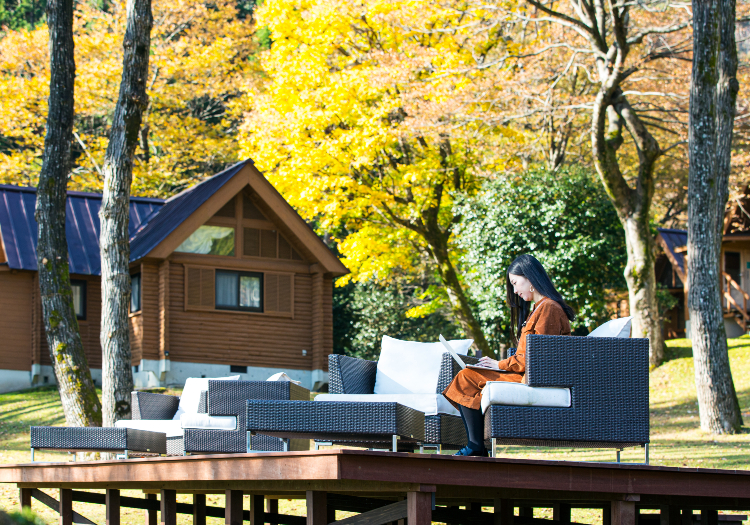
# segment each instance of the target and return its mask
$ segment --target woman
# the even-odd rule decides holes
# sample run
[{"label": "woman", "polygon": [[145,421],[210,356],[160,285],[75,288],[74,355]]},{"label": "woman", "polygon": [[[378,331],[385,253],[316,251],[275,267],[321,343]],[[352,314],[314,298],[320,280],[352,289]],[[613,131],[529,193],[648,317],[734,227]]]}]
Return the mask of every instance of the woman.
[{"label": "woman", "polygon": [[[559,335],[570,335],[571,331],[569,321],[574,319],[574,311],[565,302],[554,286],[540,262],[531,255],[525,254],[515,259],[509,267],[506,279],[507,300],[511,310],[511,326],[517,327],[512,337],[518,346],[515,355],[501,361],[496,361],[488,357],[482,357],[478,364],[489,368],[485,370],[468,368],[462,369],[442,394],[460,411],[466,429],[469,444],[455,454],[466,456],[488,456],[483,437],[483,417],[480,407],[482,390],[488,381],[499,381],[522,382],[525,374],[526,336],[530,334]],[[530,303],[534,303],[534,307],[530,310]]]}]

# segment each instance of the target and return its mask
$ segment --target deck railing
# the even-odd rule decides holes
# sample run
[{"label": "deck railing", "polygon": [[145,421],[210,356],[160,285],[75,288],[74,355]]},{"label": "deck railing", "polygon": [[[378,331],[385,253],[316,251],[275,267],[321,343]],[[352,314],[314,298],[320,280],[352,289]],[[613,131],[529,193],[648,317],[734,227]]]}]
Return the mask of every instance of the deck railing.
[{"label": "deck railing", "polygon": [[[742,289],[740,285],[726,272],[722,272],[724,278],[723,289],[723,295],[727,302],[727,312],[732,314],[732,307],[742,315],[738,321],[744,332],[747,331],[747,327],[750,322],[750,316],[748,315],[747,304],[750,299],[750,295]],[[742,296],[743,305],[740,307],[731,294],[731,288],[735,288]]]}]

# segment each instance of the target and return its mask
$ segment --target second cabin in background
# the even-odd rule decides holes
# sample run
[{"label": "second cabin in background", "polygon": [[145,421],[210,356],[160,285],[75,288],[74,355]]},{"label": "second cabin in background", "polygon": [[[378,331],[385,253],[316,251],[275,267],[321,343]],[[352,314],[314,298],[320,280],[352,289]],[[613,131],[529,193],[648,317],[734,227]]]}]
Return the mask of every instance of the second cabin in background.
[{"label": "second cabin in background", "polygon": [[[261,380],[281,370],[311,389],[318,389],[327,383],[327,355],[333,352],[332,279],[349,271],[255,167],[251,161],[240,163],[167,200],[131,198],[131,343],[136,387],[182,384],[187,377],[217,377],[239,373],[243,379]],[[55,381],[41,321],[35,253],[36,225],[33,216],[35,189],[1,186],[0,227],[3,242],[0,254],[0,294],[9,300],[0,301],[0,329],[5,335],[0,347],[0,392]],[[67,232],[76,307],[87,357],[97,383],[100,377],[101,351],[99,344],[100,289],[98,240],[100,195],[69,192]],[[19,303],[10,300],[13,295],[25,299]],[[2,319],[14,321],[5,327]]]}]

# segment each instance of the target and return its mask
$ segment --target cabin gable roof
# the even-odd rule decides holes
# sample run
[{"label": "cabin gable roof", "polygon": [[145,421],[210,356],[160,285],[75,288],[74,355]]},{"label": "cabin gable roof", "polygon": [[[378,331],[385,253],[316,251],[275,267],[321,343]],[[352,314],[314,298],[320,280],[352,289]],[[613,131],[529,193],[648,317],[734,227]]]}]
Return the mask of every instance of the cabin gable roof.
[{"label": "cabin gable roof", "polygon": [[682,281],[686,283],[686,252],[685,248],[687,243],[687,231],[675,229],[668,229],[658,228],[657,242],[661,245],[667,257]]},{"label": "cabin gable roof", "polygon": [[[129,230],[131,247],[131,262],[147,257],[166,258],[191,234],[208,220],[223,206],[246,187],[250,187],[262,206],[262,210],[297,247],[301,248],[306,259],[321,266],[321,271],[337,276],[347,274],[348,270],[310,227],[254,166],[251,159],[236,164],[167,200],[131,197]],[[36,198],[36,188],[0,185],[0,246],[4,249],[7,266],[11,269],[37,271],[36,250],[38,226],[34,217]],[[84,275],[101,275],[99,248],[101,194],[75,192],[69,191],[66,207],[66,232],[69,253],[70,273]]]}]

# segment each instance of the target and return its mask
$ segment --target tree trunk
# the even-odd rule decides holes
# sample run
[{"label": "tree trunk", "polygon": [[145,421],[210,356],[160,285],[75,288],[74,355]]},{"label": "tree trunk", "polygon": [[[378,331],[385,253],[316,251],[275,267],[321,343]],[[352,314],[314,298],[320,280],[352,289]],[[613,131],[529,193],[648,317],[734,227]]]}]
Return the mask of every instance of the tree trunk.
[{"label": "tree trunk", "polygon": [[124,40],[124,55],[122,79],[104,166],[105,183],[100,213],[101,231],[100,242],[102,277],[102,294],[101,343],[103,354],[103,391],[104,421],[106,426],[113,426],[117,420],[129,418],[131,412],[130,399],[133,383],[129,334],[129,317],[131,288],[129,266],[129,204],[134,154],[138,141],[142,115],[148,104],[146,89],[152,20],[150,0],[127,0],[127,25]]},{"label": "tree trunk", "polygon": [[73,138],[75,62],[73,32],[73,0],[48,0],[47,15],[50,38],[50,87],[48,115],[42,166],[38,185],[35,215],[38,225],[37,260],[45,330],[61,398],[67,426],[101,426],[101,408],[83,349],[75,313],[69,276],[68,253],[65,226],[65,212],[71,143]]},{"label": "tree trunk", "polygon": [[473,339],[476,346],[486,356],[494,355],[485,337],[480,324],[474,314],[454,266],[450,260],[448,246],[439,240],[444,237],[441,235],[437,238],[429,234],[426,238],[437,266],[438,273],[446,289],[452,309],[464,332]]},{"label": "tree trunk", "polygon": [[722,309],[720,263],[724,213],[728,196],[728,180],[730,168],[732,129],[738,88],[736,44],[734,38],[735,0],[699,0],[693,3],[693,62],[689,125],[688,253],[688,296],[697,393],[701,426],[706,431],[718,434],[737,432],[743,423],[730,369]]}]

